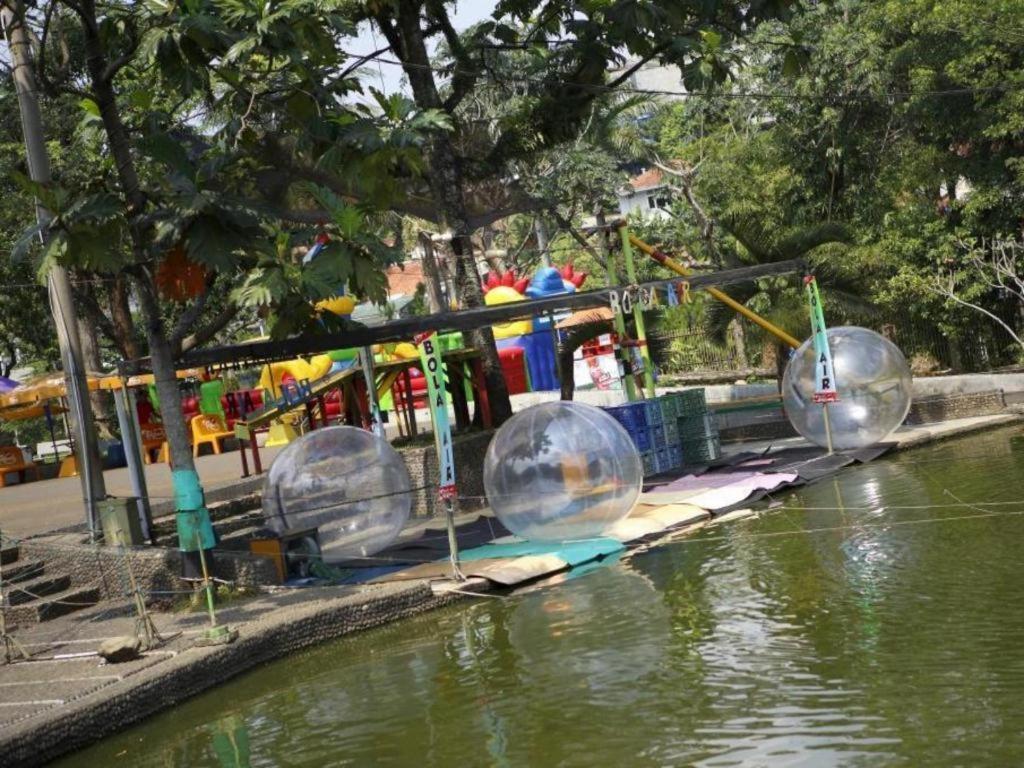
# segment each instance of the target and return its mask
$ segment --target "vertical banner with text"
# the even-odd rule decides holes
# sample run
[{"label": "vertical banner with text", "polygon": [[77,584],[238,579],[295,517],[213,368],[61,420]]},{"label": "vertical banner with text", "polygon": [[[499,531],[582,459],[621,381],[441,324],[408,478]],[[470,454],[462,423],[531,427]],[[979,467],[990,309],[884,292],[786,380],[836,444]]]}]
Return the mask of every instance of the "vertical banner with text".
[{"label": "vertical banner with text", "polygon": [[416,336],[416,341],[420,354],[421,363],[426,381],[429,406],[433,425],[439,464],[439,497],[443,499],[452,499],[456,496],[455,473],[452,440],[441,352],[436,331]]},{"label": "vertical banner with text", "polygon": [[809,307],[815,356],[816,357],[814,402],[820,404],[835,402],[839,400],[839,395],[836,387],[835,374],[819,292],[815,277],[810,274],[804,278],[805,289]]}]

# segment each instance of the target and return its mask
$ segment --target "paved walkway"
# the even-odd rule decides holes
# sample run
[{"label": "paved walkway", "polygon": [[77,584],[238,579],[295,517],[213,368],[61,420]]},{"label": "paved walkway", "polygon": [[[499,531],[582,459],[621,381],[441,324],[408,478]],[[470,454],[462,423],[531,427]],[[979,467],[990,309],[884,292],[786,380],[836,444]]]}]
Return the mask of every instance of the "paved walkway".
[{"label": "paved walkway", "polygon": [[[78,477],[36,481],[0,488],[0,529],[3,533],[20,537],[74,525],[85,521],[81,483]],[[241,465],[238,451],[232,451],[217,455],[205,455],[196,459],[196,466],[210,502],[224,500],[232,495],[262,486],[263,477],[252,477],[245,481],[241,480]],[[146,465],[145,474],[149,493],[155,512],[159,513],[161,505],[169,509],[173,497],[170,468],[165,463]],[[114,496],[132,496],[133,492],[127,468],[104,471],[107,494]],[[261,455],[265,467],[269,467],[280,448],[262,448]]]}]

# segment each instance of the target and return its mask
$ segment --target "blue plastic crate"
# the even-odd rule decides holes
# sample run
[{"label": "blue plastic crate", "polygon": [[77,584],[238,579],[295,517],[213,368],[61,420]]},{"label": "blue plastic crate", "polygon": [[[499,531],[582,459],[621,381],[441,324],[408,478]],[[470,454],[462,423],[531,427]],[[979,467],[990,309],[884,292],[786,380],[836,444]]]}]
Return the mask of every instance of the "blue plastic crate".
[{"label": "blue plastic crate", "polygon": [[605,407],[603,410],[619,422],[628,432],[632,433],[638,431],[647,426],[646,414],[646,410],[643,403],[628,403],[622,405]]},{"label": "blue plastic crate", "polygon": [[664,426],[655,426],[653,427],[649,427],[650,441],[652,449],[659,449],[667,446]]},{"label": "blue plastic crate", "polygon": [[650,450],[652,446],[650,438],[650,434],[646,427],[638,431],[629,433],[632,440],[637,449],[640,453]]},{"label": "blue plastic crate", "polygon": [[681,467],[683,462],[682,459],[682,450],[681,446],[677,444],[678,445],[672,445],[668,448],[671,466],[673,469]]},{"label": "blue plastic crate", "polygon": [[645,423],[651,427],[663,424],[663,416],[660,402],[656,400],[646,400],[636,404],[643,406],[645,413]]},{"label": "blue plastic crate", "polygon": [[670,449],[666,447],[664,448],[660,448],[655,451],[656,457],[655,461],[658,474],[670,471],[676,467],[672,464],[673,458]]}]

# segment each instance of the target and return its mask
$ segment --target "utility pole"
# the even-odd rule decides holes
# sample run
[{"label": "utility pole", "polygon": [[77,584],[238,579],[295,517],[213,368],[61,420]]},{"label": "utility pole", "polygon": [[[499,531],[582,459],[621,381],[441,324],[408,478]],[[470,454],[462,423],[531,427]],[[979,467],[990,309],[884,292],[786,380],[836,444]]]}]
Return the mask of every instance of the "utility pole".
[{"label": "utility pole", "polygon": [[[76,455],[90,534],[95,538],[99,525],[97,502],[107,497],[99,456],[97,437],[90,404],[70,280],[66,270],[60,266],[52,266],[47,275],[49,300],[58,338],[77,449]],[[51,181],[51,171],[45,143],[29,40],[24,20],[24,8],[18,0],[0,0],[0,19],[10,52],[13,68],[12,74],[19,103],[29,175],[33,181],[44,183]],[[52,214],[36,201],[36,219],[41,225],[49,222]],[[47,237],[45,229],[41,234],[44,243]]]}]

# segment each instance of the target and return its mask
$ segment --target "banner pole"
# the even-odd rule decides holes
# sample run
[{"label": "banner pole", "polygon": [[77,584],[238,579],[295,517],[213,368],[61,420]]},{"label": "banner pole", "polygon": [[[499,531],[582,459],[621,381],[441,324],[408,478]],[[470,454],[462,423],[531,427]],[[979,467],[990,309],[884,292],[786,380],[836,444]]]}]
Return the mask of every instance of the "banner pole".
[{"label": "banner pole", "polygon": [[828,403],[822,403],[823,411],[824,425],[825,429],[828,455],[830,456],[834,454],[833,442]]},{"label": "banner pole", "polygon": [[422,367],[427,384],[427,392],[437,454],[439,471],[438,500],[444,503],[453,579],[464,582],[465,577],[460,568],[455,519],[454,501],[457,494],[452,439],[444,377],[442,354],[437,341],[437,331],[430,331],[416,337],[415,341],[419,350]]},{"label": "banner pole", "polygon": [[807,275],[804,279],[811,323],[815,358],[815,383],[814,402],[822,405],[828,455],[834,455],[834,446],[828,404],[840,400],[835,378],[835,372],[831,352],[829,346],[821,301],[816,279],[813,275]]}]

